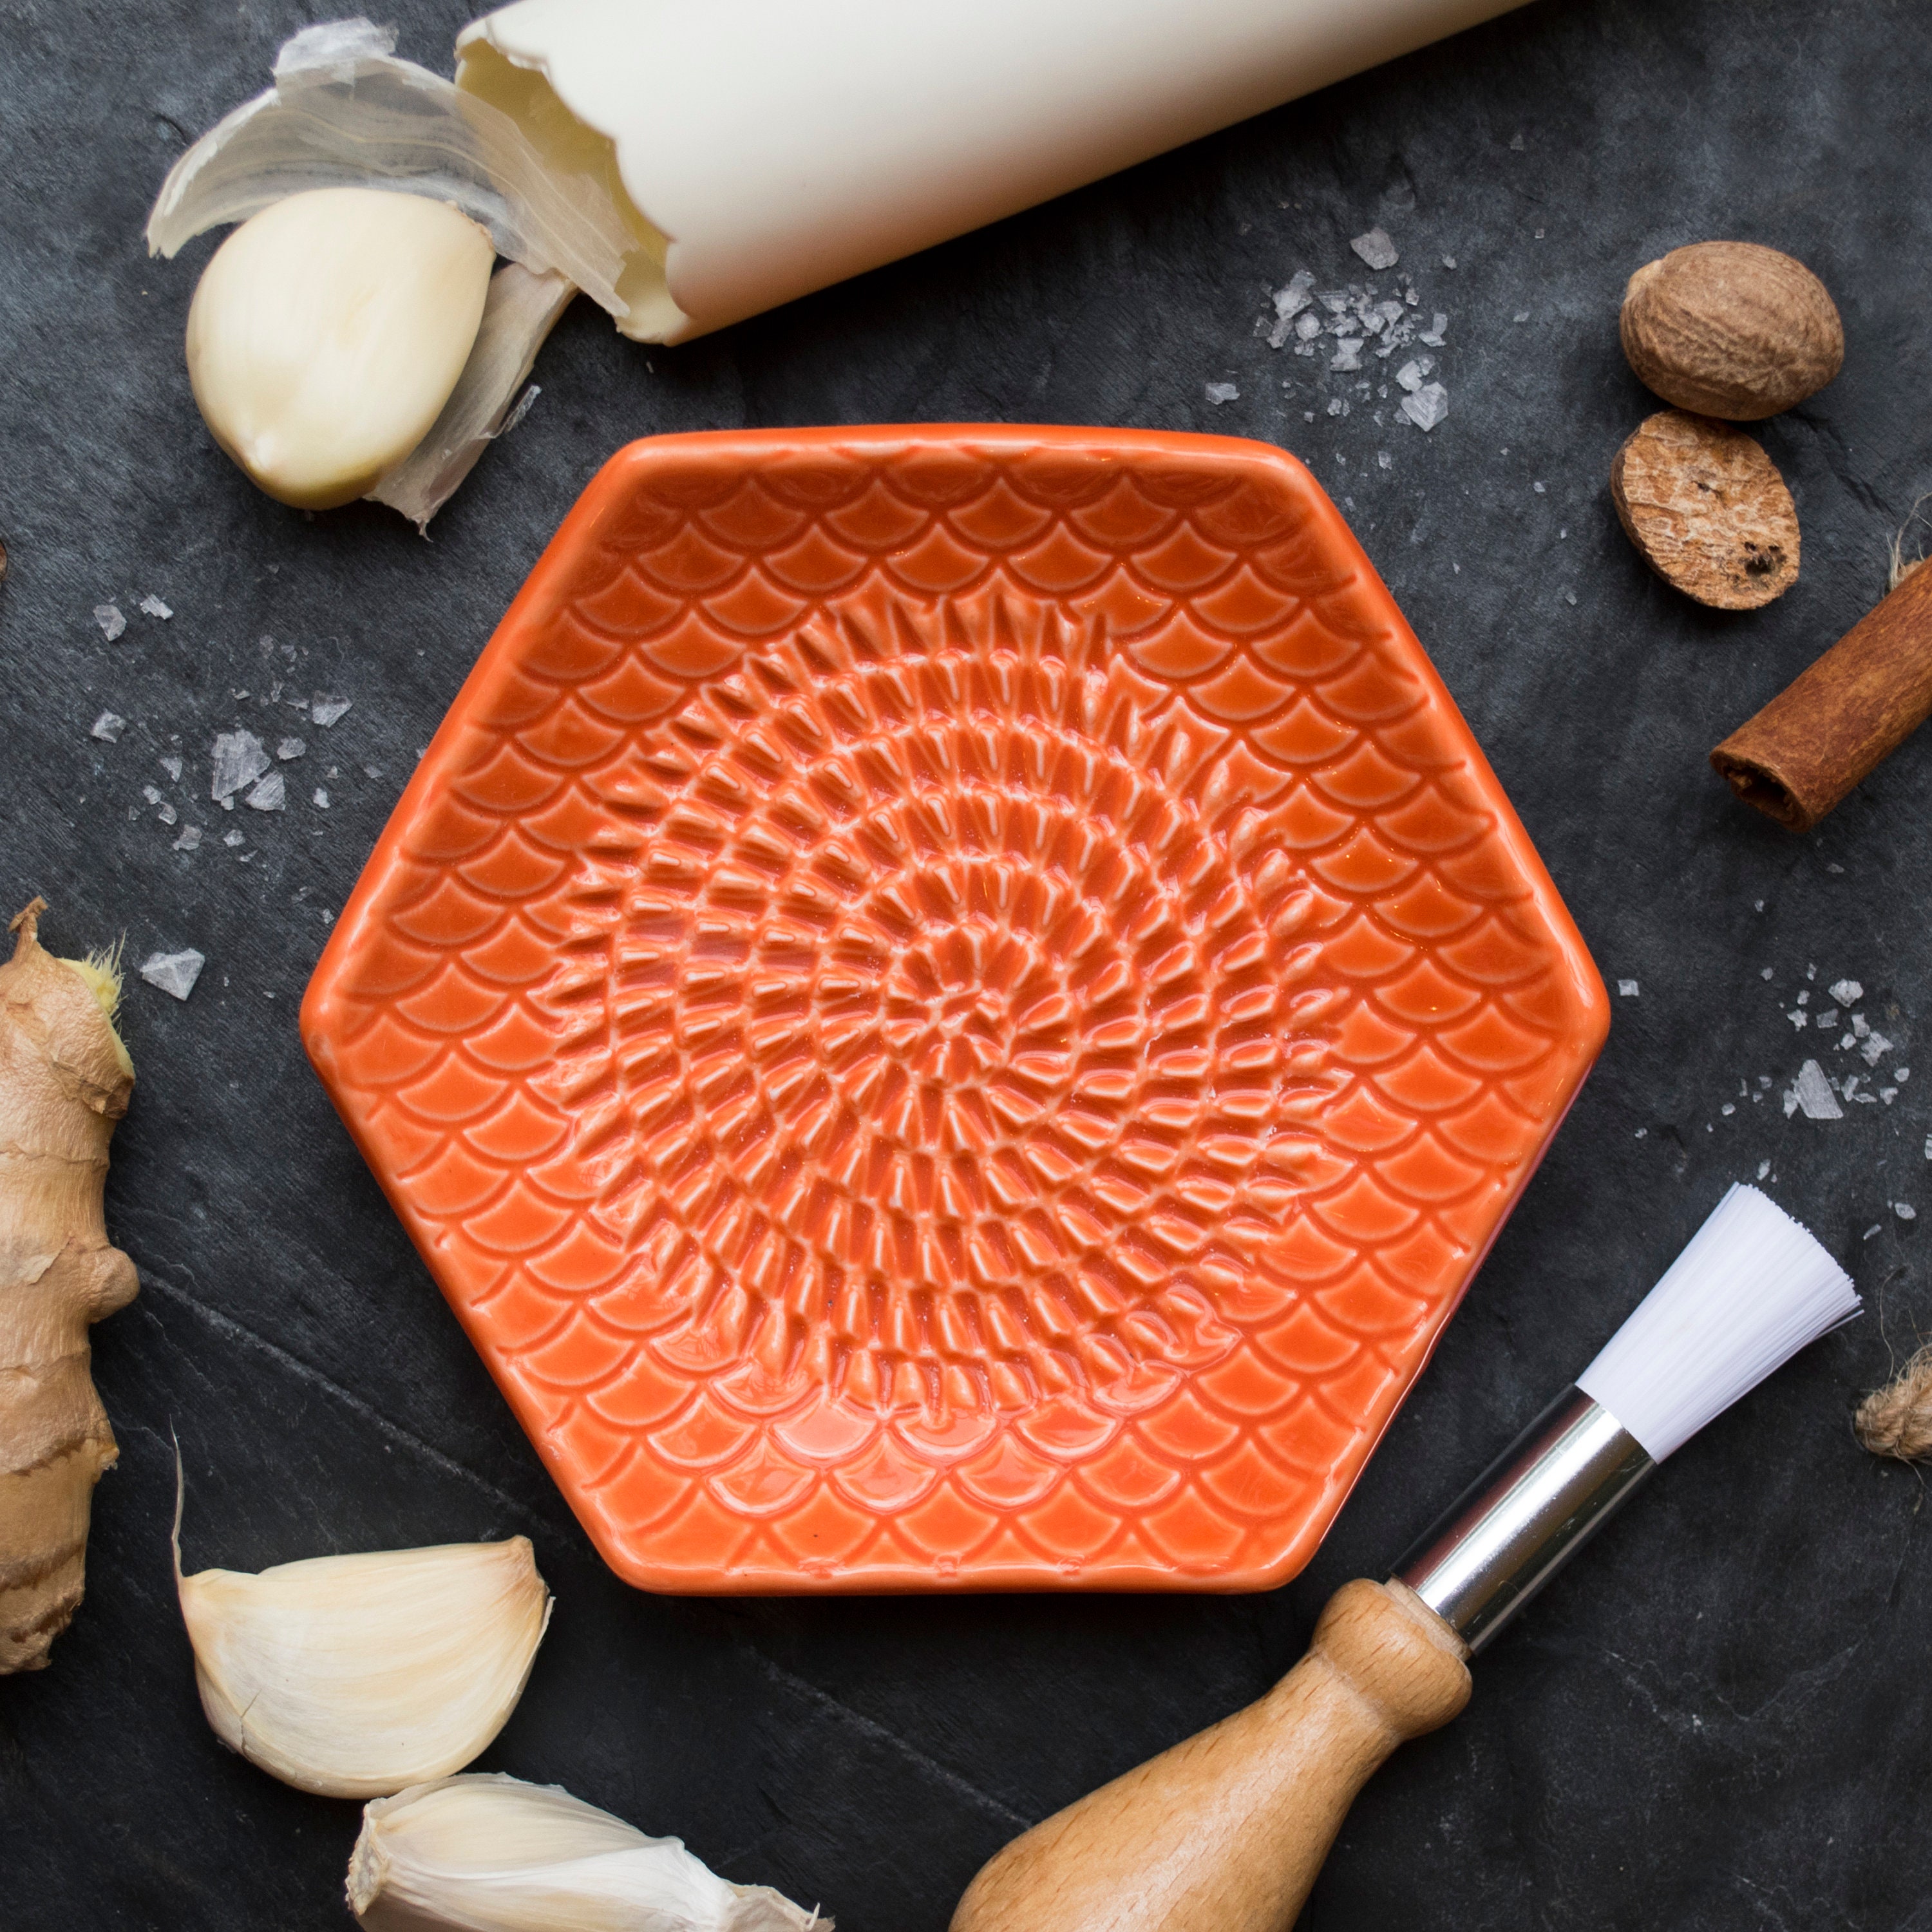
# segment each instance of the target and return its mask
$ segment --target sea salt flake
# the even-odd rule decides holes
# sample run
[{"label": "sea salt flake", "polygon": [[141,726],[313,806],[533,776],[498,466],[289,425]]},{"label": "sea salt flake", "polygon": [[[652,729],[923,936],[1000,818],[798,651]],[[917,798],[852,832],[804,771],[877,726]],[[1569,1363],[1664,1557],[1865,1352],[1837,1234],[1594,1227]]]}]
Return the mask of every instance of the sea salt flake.
[{"label": "sea salt flake", "polygon": [[1756,1178],[1760,1182],[1768,1178],[1770,1172],[1772,1162],[1767,1159],[1761,1160],[1757,1168]]},{"label": "sea salt flake", "polygon": [[262,812],[279,812],[286,808],[286,786],[283,773],[272,771],[260,780],[249,793],[245,801],[250,808]]},{"label": "sea salt flake", "polygon": [[154,953],[138,968],[141,980],[179,1000],[185,1001],[189,997],[205,964],[205,955],[190,947],[173,953]]},{"label": "sea salt flake", "polygon": [[1295,322],[1294,333],[1304,343],[1310,341],[1321,333],[1322,326],[1319,315],[1310,310],[1300,315]]},{"label": "sea salt flake", "polygon": [[1761,969],[1760,977],[1768,981],[1773,977],[1774,969],[1768,966]]},{"label": "sea salt flake", "polygon": [[290,736],[280,739],[276,748],[275,756],[278,760],[286,761],[300,758],[304,755],[307,748],[304,741],[298,738]]},{"label": "sea salt flake", "polygon": [[1353,238],[1349,244],[1352,250],[1372,269],[1379,272],[1394,267],[1400,260],[1399,254],[1388,233],[1378,225],[1362,236]]},{"label": "sea salt flake", "polygon": [[1898,1090],[1895,1086],[1888,1086],[1881,1089],[1880,1096],[1882,1102],[1887,1106],[1892,1105],[1896,1099]]},{"label": "sea salt flake", "polygon": [[1527,311],[1520,311],[1514,314],[1513,316],[1514,323],[1522,324],[1530,320],[1530,313]]},{"label": "sea salt flake", "polygon": [[223,842],[224,846],[232,848],[240,847],[244,842],[244,835],[238,828],[232,828],[224,835]]},{"label": "sea salt flake", "polygon": [[1909,1066],[1902,1065],[1894,1068],[1893,1078],[1902,1085],[1910,1079],[1911,1070]]},{"label": "sea salt flake", "polygon": [[1735,1103],[1726,1102],[1720,1107],[1720,1115],[1729,1117],[1736,1114]]},{"label": "sea salt flake", "polygon": [[176,754],[160,758],[158,762],[172,781],[179,782],[184,768],[182,759]]},{"label": "sea salt flake", "polygon": [[1882,1224],[1874,1224],[1864,1232],[1861,1241],[1868,1241],[1882,1232]]},{"label": "sea salt flake", "polygon": [[1377,453],[1377,464],[1381,469],[1388,470],[1392,468],[1392,458],[1389,452],[1382,451]]},{"label": "sea salt flake", "polygon": [[1298,270],[1285,285],[1273,291],[1271,299],[1277,316],[1286,319],[1297,316],[1313,302],[1312,290],[1315,278],[1312,271],[1304,269]]},{"label": "sea salt flake", "polygon": [[1901,1201],[1893,1203],[1893,1210],[1898,1220],[1909,1222],[1916,1219],[1916,1210],[1910,1204]]},{"label": "sea salt flake", "polygon": [[1876,1066],[1880,1059],[1892,1050],[1892,1043],[1882,1034],[1873,1032],[1858,1049],[1861,1056],[1869,1066]]},{"label": "sea salt flake", "polygon": [[[1828,1120],[1844,1118],[1843,1111],[1818,1061],[1809,1058],[1803,1063],[1790,1095],[1794,1103],[1809,1120]],[[1792,1110],[1787,1106],[1787,1115]]]},{"label": "sea salt flake", "polygon": [[259,737],[244,730],[217,735],[212,748],[211,798],[225,805],[237,793],[254,784],[269,768],[270,759]]},{"label": "sea salt flake", "polygon": [[1417,360],[1411,360],[1396,372],[1395,380],[1398,386],[1406,392],[1414,394],[1422,388],[1426,372]]},{"label": "sea salt flake", "polygon": [[330,802],[328,792],[325,788],[317,788],[313,795],[313,802],[316,807],[324,809],[328,808]]},{"label": "sea salt flake", "polygon": [[1206,398],[1211,404],[1221,405],[1238,399],[1240,393],[1238,386],[1231,382],[1208,382],[1204,386]]},{"label": "sea salt flake", "polygon": [[1848,1007],[1855,1005],[1864,997],[1864,989],[1862,984],[1855,980],[1846,978],[1833,983],[1828,989],[1831,996],[1841,1005]]},{"label": "sea salt flake", "polygon": [[1617,982],[1619,996],[1633,998],[1640,997],[1640,981],[1633,978],[1620,978]]},{"label": "sea salt flake", "polygon": [[172,803],[164,802],[159,806],[158,814],[161,824],[171,826],[176,823],[178,815],[176,808]]},{"label": "sea salt flake", "polygon": [[172,608],[157,596],[151,593],[142,597],[137,607],[145,614],[160,620],[170,620],[174,614]]},{"label": "sea salt flake", "polygon": [[1525,135],[1520,131],[1513,136],[1508,145],[1511,151],[1522,152],[1526,147]]},{"label": "sea salt flake", "polygon": [[1331,398],[1327,404],[1326,412],[1330,418],[1345,415],[1348,412],[1348,405],[1345,399],[1340,398]]},{"label": "sea salt flake", "polygon": [[142,787],[142,795],[148,804],[159,806],[163,801],[163,796],[158,788],[151,784]]},{"label": "sea salt flake", "polygon": [[1448,412],[1448,392],[1442,383],[1431,381],[1414,394],[1405,396],[1399,406],[1400,412],[1408,418],[1419,429],[1426,433],[1444,420]]},{"label": "sea salt flake", "polygon": [[1359,338],[1346,337],[1337,339],[1336,354],[1328,366],[1332,372],[1349,372],[1359,370],[1360,352],[1364,345]]},{"label": "sea salt flake", "polygon": [[1870,1030],[1869,1023],[1862,1014],[1854,1013],[1851,1017],[1851,1024],[1855,1037],[1862,1040],[1868,1036]]},{"label": "sea salt flake", "polygon": [[346,698],[316,693],[310,700],[310,715],[312,723],[323,728],[331,728],[343,717],[352,706],[352,700]]},{"label": "sea salt flake", "polygon": [[107,641],[112,642],[118,639],[127,629],[127,619],[117,606],[110,602],[94,606],[92,614]]},{"label": "sea salt flake", "polygon": [[94,739],[111,744],[117,743],[126,728],[127,721],[122,717],[110,711],[104,711],[96,719],[90,729],[90,736]]},{"label": "sea salt flake", "polygon": [[176,850],[191,851],[198,848],[202,837],[202,827],[191,824],[183,826],[172,847]]}]

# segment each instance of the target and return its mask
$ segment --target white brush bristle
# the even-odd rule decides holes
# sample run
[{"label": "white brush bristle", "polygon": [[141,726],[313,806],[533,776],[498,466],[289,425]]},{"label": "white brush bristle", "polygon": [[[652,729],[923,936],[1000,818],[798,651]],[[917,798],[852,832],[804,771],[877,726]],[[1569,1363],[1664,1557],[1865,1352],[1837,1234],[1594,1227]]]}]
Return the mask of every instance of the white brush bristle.
[{"label": "white brush bristle", "polygon": [[1576,1385],[1615,1417],[1655,1462],[1664,1459],[1802,1348],[1860,1312],[1861,1302],[1850,1279],[1808,1231],[1754,1186],[1734,1184],[1667,1271],[1579,1378]]}]

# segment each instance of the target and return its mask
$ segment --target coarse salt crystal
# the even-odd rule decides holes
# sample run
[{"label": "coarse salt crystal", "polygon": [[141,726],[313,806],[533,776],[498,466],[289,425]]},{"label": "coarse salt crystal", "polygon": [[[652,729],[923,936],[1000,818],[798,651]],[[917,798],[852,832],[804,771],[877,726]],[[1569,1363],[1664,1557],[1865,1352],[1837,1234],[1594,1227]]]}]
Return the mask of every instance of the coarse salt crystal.
[{"label": "coarse salt crystal", "polygon": [[1861,1055],[1868,1066],[1875,1066],[1882,1058],[1892,1049],[1892,1043],[1885,1036],[1873,1031],[1858,1049]]},{"label": "coarse salt crystal", "polygon": [[1296,317],[1312,303],[1314,277],[1311,271],[1305,269],[1298,271],[1286,285],[1273,291],[1272,299],[1277,316],[1285,320]]},{"label": "coarse salt crystal", "polygon": [[116,743],[126,728],[127,721],[121,716],[110,711],[104,711],[97,718],[90,730],[90,736],[94,739],[111,744]]},{"label": "coarse salt crystal", "polygon": [[1802,1109],[1808,1119],[1825,1120],[1843,1119],[1843,1109],[1818,1061],[1809,1058],[1802,1064],[1791,1092],[1796,1107]]},{"label": "coarse salt crystal", "polygon": [[313,795],[313,802],[316,807],[324,809],[328,808],[330,802],[328,792],[325,788],[317,788]]},{"label": "coarse salt crystal", "polygon": [[1841,1005],[1849,1007],[1859,1001],[1864,995],[1864,989],[1861,982],[1846,977],[1833,983],[1828,989],[1831,996]]},{"label": "coarse salt crystal", "polygon": [[1400,413],[1407,417],[1419,429],[1426,433],[1444,419],[1448,412],[1448,394],[1443,385],[1433,382],[1426,384],[1414,394],[1404,396],[1399,406]]},{"label": "coarse salt crystal", "polygon": [[206,962],[204,954],[190,947],[171,954],[154,953],[138,968],[140,979],[178,1000],[187,1000]]},{"label": "coarse salt crystal", "polygon": [[179,782],[184,768],[182,759],[176,754],[162,758],[158,761],[172,781]]},{"label": "coarse salt crystal", "polygon": [[1893,1212],[1900,1221],[1909,1222],[1916,1220],[1916,1209],[1910,1204],[1901,1201],[1893,1203]]},{"label": "coarse salt crystal", "polygon": [[1399,386],[1406,392],[1412,394],[1420,389],[1426,372],[1418,361],[1411,360],[1396,372],[1395,380]]},{"label": "coarse salt crystal", "polygon": [[233,795],[254,783],[269,768],[270,759],[259,737],[244,730],[217,735],[212,748],[211,798],[226,804]]},{"label": "coarse salt crystal", "polygon": [[291,736],[281,739],[276,747],[275,755],[278,760],[286,761],[300,758],[304,755],[307,748],[304,741],[298,738]]},{"label": "coarse salt crystal", "polygon": [[244,842],[244,835],[238,828],[232,828],[224,835],[223,842],[224,846],[232,848],[241,846]]},{"label": "coarse salt crystal", "polygon": [[1619,996],[1633,998],[1640,997],[1640,981],[1633,978],[1619,978],[1617,982]]},{"label": "coarse salt crystal", "polygon": [[1231,382],[1208,382],[1205,386],[1205,397],[1210,404],[1221,405],[1238,399],[1240,392],[1238,386]]},{"label": "coarse salt crystal", "polygon": [[109,603],[94,606],[92,615],[108,642],[116,641],[126,631],[127,622],[125,616],[116,605]]},{"label": "coarse salt crystal", "polygon": [[158,620],[170,620],[174,614],[171,608],[157,596],[151,593],[142,597],[138,606],[142,612]]},{"label": "coarse salt crystal", "polygon": [[1760,1181],[1768,1178],[1771,1170],[1772,1162],[1767,1159],[1760,1161],[1756,1171],[1756,1179]]},{"label": "coarse salt crystal", "polygon": [[1388,233],[1378,226],[1351,240],[1350,248],[1371,269],[1379,272],[1394,267],[1400,260],[1399,254]]},{"label": "coarse salt crystal", "polygon": [[202,837],[202,827],[191,824],[183,826],[172,847],[176,850],[191,851],[198,848]]}]

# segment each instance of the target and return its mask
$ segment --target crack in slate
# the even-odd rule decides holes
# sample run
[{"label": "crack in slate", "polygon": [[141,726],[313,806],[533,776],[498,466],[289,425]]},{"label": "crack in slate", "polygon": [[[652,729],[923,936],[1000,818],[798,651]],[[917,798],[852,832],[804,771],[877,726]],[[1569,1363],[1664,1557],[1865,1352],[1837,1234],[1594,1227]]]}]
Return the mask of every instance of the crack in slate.
[{"label": "crack in slate", "polygon": [[760,1667],[770,1678],[854,1726],[866,1738],[886,1744],[944,1786],[982,1810],[1012,1826],[1024,1830],[1034,1822],[909,1742],[888,1727],[860,1714],[837,1697],[783,1667],[752,1645],[748,1646]]},{"label": "crack in slate", "polygon": [[469,1483],[518,1520],[547,1531],[551,1527],[539,1512],[513,1497],[484,1477],[397,1424],[367,1402],[282,1347],[172,1284],[149,1268],[142,1269],[142,1286],[191,1310],[220,1333],[260,1350],[299,1379],[320,1388],[374,1427],[382,1436],[423,1459],[440,1471]]}]

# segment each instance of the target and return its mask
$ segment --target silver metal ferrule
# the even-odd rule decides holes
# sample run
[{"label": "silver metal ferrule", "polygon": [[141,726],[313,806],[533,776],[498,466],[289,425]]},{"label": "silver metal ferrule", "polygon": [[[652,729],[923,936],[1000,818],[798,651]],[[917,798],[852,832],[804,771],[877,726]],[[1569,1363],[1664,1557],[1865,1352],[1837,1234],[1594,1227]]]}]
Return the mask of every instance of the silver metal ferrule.
[{"label": "silver metal ferrule", "polygon": [[1574,1386],[1546,1409],[1414,1546],[1394,1574],[1464,1639],[1472,1654],[1480,1651],[1614,1511],[1656,1465],[1611,1413]]}]

